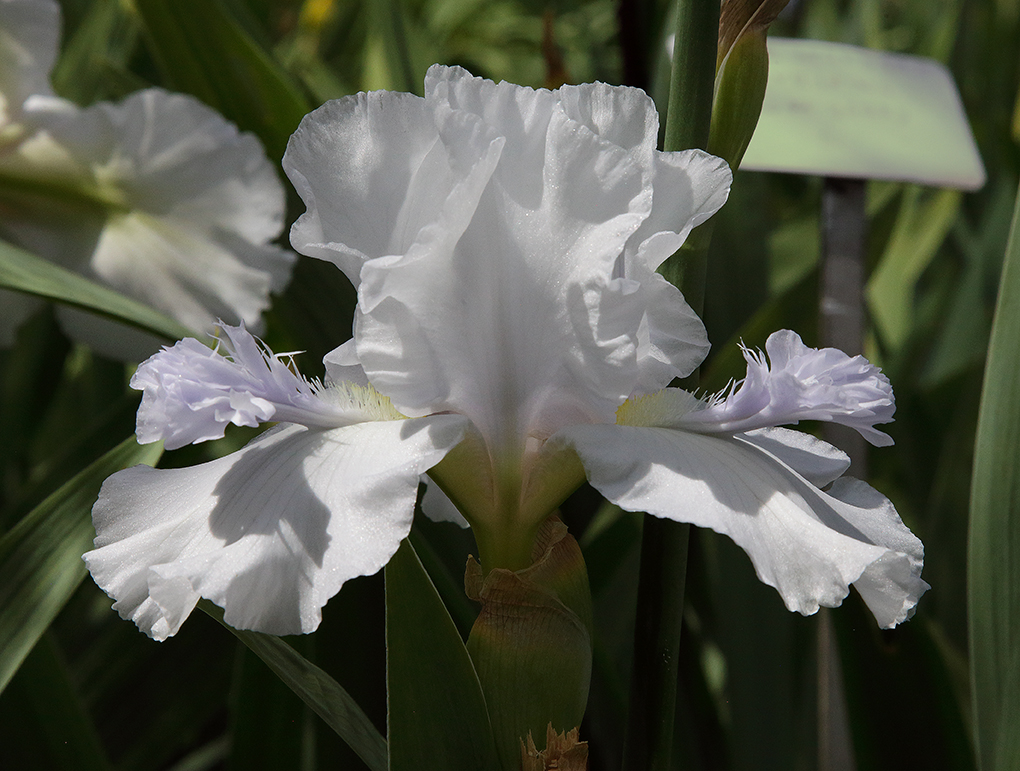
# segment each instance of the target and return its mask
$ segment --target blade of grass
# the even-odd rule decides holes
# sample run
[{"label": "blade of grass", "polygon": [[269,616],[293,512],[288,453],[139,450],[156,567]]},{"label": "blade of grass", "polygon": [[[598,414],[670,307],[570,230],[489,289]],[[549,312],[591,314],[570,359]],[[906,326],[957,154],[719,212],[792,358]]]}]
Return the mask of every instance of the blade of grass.
[{"label": "blade of grass", "polygon": [[252,651],[351,747],[372,771],[387,771],[387,750],[386,741],[351,696],[328,674],[307,660],[280,638],[255,632],[235,629],[223,622],[223,610],[206,600],[200,600],[198,607],[223,625]]},{"label": "blade of grass", "polygon": [[92,311],[150,332],[169,340],[175,340],[195,334],[192,330],[146,305],[3,241],[0,241],[0,287],[37,296]]},{"label": "blade of grass", "polygon": [[242,27],[219,0],[138,0],[135,5],[142,19],[154,59],[164,76],[176,89],[194,94],[243,129],[254,132],[263,142],[270,157],[281,159],[290,135],[309,108],[307,101],[287,73]]},{"label": "blade of grass", "polygon": [[103,481],[111,474],[127,466],[143,463],[154,464],[163,452],[161,444],[140,446],[132,436],[81,472],[47,498],[0,540],[0,692],[5,687],[33,647],[85,576],[86,570],[80,556],[91,548],[94,535],[90,512]]},{"label": "blade of grass", "polygon": [[979,767],[984,771],[1015,769],[1020,763],[1020,732],[1016,731],[1020,714],[1020,198],[1018,194],[1003,270],[984,378],[973,469],[968,567],[969,623],[974,731]]},{"label": "blade of grass", "polygon": [[448,769],[499,769],[499,764],[482,689],[469,654],[450,616],[409,541],[405,540],[386,567],[386,614],[388,723],[391,771],[444,771]]}]

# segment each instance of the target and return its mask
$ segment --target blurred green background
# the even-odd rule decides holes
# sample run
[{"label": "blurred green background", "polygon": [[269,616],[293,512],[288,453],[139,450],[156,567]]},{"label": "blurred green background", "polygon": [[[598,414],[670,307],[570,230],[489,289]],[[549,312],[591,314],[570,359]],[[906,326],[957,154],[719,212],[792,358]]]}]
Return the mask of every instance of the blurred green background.
[{"label": "blurred green background", "polygon": [[[870,453],[870,482],[888,496],[926,547],[924,578],[933,586],[910,623],[882,632],[854,593],[830,616],[835,631],[852,755],[858,769],[974,769],[969,720],[966,560],[970,476],[984,360],[1020,166],[1020,0],[792,0],[770,34],[829,40],[931,57],[950,66],[989,175],[984,189],[971,194],[884,182],[867,185],[868,273],[896,277],[874,285],[869,298],[901,308],[901,327],[868,332],[867,353],[889,375],[897,395],[896,446]],[[194,94],[261,139],[277,162],[301,115],[326,100],[369,88],[419,91],[430,63],[462,64],[475,74],[539,87],[596,80],[645,87],[664,107],[668,2],[556,0],[65,0],[62,54],[53,77],[56,92],[84,105],[154,84]],[[0,767],[7,769],[356,769],[365,767],[259,660],[211,618],[196,612],[175,638],[158,645],[118,618],[73,555],[77,536],[53,571],[81,583],[0,696]],[[774,591],[758,582],[745,555],[724,538],[699,530],[692,533],[677,720],[680,768],[721,770],[814,769],[819,766],[819,620],[789,614]],[[703,387],[711,391],[744,374],[735,340],[759,348],[772,330],[791,327],[816,346],[821,179],[741,171],[715,224],[704,313],[714,351],[703,372]],[[132,434],[137,395],[126,388],[126,369],[67,342],[45,312],[23,327],[15,348],[0,353],[1,533],[7,533],[51,491]],[[608,508],[586,487],[564,505],[564,517],[584,547],[596,609],[596,665],[586,726],[593,770],[620,768],[628,688],[640,519]],[[327,605],[319,632],[289,642],[350,690],[384,734],[386,718],[382,575],[352,581]],[[322,356],[349,337],[355,294],[339,270],[301,257],[292,283],[270,311],[266,340],[275,350],[299,350],[303,373],[319,375]],[[472,537],[452,526],[418,522],[419,550],[437,586],[457,592]],[[239,429],[224,440],[164,455],[163,465],[190,465],[236,448],[251,435]],[[301,209],[291,190],[290,221]]]}]

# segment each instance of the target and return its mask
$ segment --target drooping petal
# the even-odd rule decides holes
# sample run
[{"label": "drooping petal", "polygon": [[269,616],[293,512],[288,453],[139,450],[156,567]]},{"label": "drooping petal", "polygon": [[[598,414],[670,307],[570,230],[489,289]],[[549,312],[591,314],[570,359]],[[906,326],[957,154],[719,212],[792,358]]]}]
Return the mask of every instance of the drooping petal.
[{"label": "drooping petal", "polygon": [[450,522],[466,529],[470,525],[456,506],[437,484],[433,482],[426,476],[421,480],[426,486],[421,502],[422,512],[431,520],[437,522]]},{"label": "drooping petal", "polygon": [[57,56],[60,31],[60,7],[54,0],[0,0],[0,130],[19,119],[22,106],[26,99],[33,94],[46,95],[51,93],[49,75]]},{"label": "drooping petal", "polygon": [[431,418],[364,423],[331,430],[314,430],[288,424],[267,432],[236,453],[193,468],[162,470],[141,466],[122,471],[108,479],[93,510],[97,548],[83,557],[95,580],[115,601],[114,608],[150,636],[162,640],[174,634],[202,596],[225,608],[225,621],[234,627],[276,634],[308,633],[318,627],[322,607],[349,578],[375,573],[387,562],[410,529],[420,476],[460,440],[466,421],[456,415]]},{"label": "drooping petal", "polygon": [[778,427],[754,430],[742,434],[742,440],[759,447],[775,457],[802,476],[816,487],[823,488],[832,483],[848,470],[850,463],[849,456],[837,448],[807,433]]},{"label": "drooping petal", "polygon": [[881,627],[892,627],[909,617],[920,595],[929,587],[919,578],[923,561],[923,544],[906,528],[887,499],[863,483],[842,479],[826,494],[765,449],[764,443],[745,440],[741,435],[722,437],[696,434],[674,429],[623,425],[571,426],[553,439],[573,446],[582,460],[590,483],[610,500],[625,508],[708,528],[729,536],[748,553],[760,579],[778,590],[788,608],[809,615],[821,606],[839,606],[851,583],[857,585]]},{"label": "drooping petal", "polygon": [[772,365],[766,362],[764,355],[745,349],[744,354],[748,364],[747,377],[724,398],[720,396],[706,409],[687,412],[677,425],[688,430],[717,433],[746,431],[765,427],[796,423],[804,419],[830,421],[851,427],[876,446],[892,445],[892,439],[873,425],[892,421],[895,408],[891,386],[885,375],[862,356],[851,357],[834,348],[814,349],[807,347],[793,331],[781,330],[768,337],[765,347]]}]

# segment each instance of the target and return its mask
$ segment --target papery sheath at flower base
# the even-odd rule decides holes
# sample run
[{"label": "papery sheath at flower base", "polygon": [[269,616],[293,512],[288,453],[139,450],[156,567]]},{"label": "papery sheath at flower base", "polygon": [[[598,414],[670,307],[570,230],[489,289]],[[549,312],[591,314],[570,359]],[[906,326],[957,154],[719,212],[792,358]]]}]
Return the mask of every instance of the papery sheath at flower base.
[{"label": "papery sheath at flower base", "polygon": [[144,390],[138,436],[179,445],[220,435],[222,424],[280,423],[238,453],[190,470],[132,469],[110,477],[94,509],[98,547],[85,558],[121,614],[158,639],[174,634],[200,595],[224,607],[228,624],[275,633],[312,631],[322,605],[347,578],[380,569],[410,528],[419,474],[446,493],[475,532],[483,577],[499,570],[520,572],[530,568],[535,533],[584,478],[620,507],[716,529],[745,548],[762,580],[776,587],[788,607],[806,614],[840,602],[854,583],[884,628],[907,619],[926,585],[920,578],[922,548],[885,497],[861,482],[843,479],[847,456],[811,436],[774,426],[810,419],[845,423],[880,445],[888,439],[873,426],[892,419],[892,393],[886,378],[863,358],[808,348],[790,331],[771,336],[766,356],[748,351],[748,377],[731,392],[706,401],[667,385],[697,367],[709,348],[703,325],[679,292],[654,271],[725,201],[731,177],[726,163],[700,151],[657,152],[657,116],[650,99],[640,90],[593,84],[543,91],[475,78],[461,68],[435,66],[427,74],[424,98],[384,91],[329,102],[306,117],[291,140],[283,166],[308,208],[292,229],[292,245],[302,253],[335,263],[359,291],[354,337],[328,356],[326,385],[307,384],[240,329],[227,329],[229,360],[186,340],[140,367],[134,386]]},{"label": "papery sheath at flower base", "polygon": [[[137,92],[118,103],[101,102],[84,109],[50,94],[47,79],[56,54],[59,13],[55,4],[40,0],[4,0],[0,6],[0,35],[12,35],[29,43],[42,35],[52,46],[18,69],[6,65],[11,53],[0,54],[0,87],[12,89],[3,96],[16,105],[17,126],[8,126],[11,139],[0,147],[0,236],[36,254],[118,290],[161,311],[194,330],[212,332],[219,318],[258,330],[271,293],[285,287],[295,255],[271,243],[283,231],[284,190],[257,137],[244,133],[193,97],[152,88]],[[59,307],[57,316],[67,334],[108,356],[137,361],[159,349],[158,339],[125,326],[75,309]],[[0,344],[10,344],[17,327],[39,303],[5,291],[0,311]]]}]

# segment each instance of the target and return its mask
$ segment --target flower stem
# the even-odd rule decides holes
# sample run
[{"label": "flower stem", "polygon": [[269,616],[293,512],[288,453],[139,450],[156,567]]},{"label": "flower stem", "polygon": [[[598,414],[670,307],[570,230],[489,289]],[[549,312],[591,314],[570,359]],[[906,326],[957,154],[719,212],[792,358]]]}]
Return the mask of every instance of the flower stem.
[{"label": "flower stem", "polygon": [[[625,771],[656,771],[672,768],[678,659],[685,585],[689,525],[646,516],[643,527],[633,671],[624,765]],[[719,0],[678,0],[676,33],[668,110],[665,131],[665,150],[707,148],[710,130],[719,20]],[[680,288],[693,308],[700,313],[703,302],[706,256],[710,232],[702,227],[694,232],[683,249],[664,264],[662,274]]]}]

